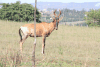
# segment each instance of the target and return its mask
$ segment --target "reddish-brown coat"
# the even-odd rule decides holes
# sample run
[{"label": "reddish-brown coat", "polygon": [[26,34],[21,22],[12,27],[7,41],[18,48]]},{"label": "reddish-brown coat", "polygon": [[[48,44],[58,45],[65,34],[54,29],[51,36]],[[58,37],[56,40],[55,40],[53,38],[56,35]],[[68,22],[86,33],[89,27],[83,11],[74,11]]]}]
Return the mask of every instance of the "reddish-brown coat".
[{"label": "reddish-brown coat", "polygon": [[[50,34],[54,29],[56,25],[56,22],[47,23],[45,22],[41,22],[43,23],[36,24],[36,36],[38,37],[45,36],[49,36]],[[28,36],[34,37],[34,24],[26,24],[21,27],[27,27],[29,31],[27,34],[28,34]]]},{"label": "reddish-brown coat", "polygon": [[[53,18],[53,22],[49,23],[43,22],[36,24],[36,36],[39,37],[43,37],[42,48],[42,53],[44,54],[45,43],[46,37],[48,37],[55,28],[57,31],[59,22],[59,16],[61,15],[61,11],[59,9],[60,12],[58,16],[55,14],[56,9],[54,12],[55,18]],[[21,26],[19,30],[19,34],[21,39],[20,42],[20,49],[22,53],[22,47],[23,43],[27,38],[28,36],[33,37],[34,37],[34,24],[26,24],[22,26]],[[23,34],[22,36],[21,34],[21,30]],[[58,23],[57,25],[56,27],[56,23]]]}]

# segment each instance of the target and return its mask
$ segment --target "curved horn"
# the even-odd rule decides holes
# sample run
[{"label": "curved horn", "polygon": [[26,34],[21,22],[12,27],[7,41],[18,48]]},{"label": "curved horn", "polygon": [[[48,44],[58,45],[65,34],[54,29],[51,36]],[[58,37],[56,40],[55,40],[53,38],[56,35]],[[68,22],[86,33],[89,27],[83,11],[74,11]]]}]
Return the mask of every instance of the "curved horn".
[{"label": "curved horn", "polygon": [[64,15],[63,13],[63,16],[59,18],[59,21],[63,19]]},{"label": "curved horn", "polygon": [[54,12],[54,16],[57,17],[56,13],[55,15],[56,9]]},{"label": "curved horn", "polygon": [[61,10],[59,8],[59,12],[60,12],[58,16],[58,18],[61,14]]}]

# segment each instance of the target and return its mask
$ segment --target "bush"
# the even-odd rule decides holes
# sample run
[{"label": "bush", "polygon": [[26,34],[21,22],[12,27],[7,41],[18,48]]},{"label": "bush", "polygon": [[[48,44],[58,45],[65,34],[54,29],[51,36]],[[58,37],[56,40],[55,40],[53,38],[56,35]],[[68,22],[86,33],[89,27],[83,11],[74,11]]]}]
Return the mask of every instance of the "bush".
[{"label": "bush", "polygon": [[[7,4],[5,3],[1,4],[3,5],[1,9],[0,10],[0,19],[3,20],[7,20],[18,21],[22,22],[27,21],[33,21],[34,19],[34,13],[35,9],[31,4],[23,3],[25,4],[20,4],[20,2],[18,1],[15,3],[8,4],[7,2]],[[37,9],[36,11],[36,17],[38,22],[40,20],[38,19],[42,16],[41,15]]]},{"label": "bush", "polygon": [[96,10],[92,10],[94,9],[90,10],[91,11],[84,13],[87,15],[83,18],[85,19],[87,24],[90,26],[100,26],[100,9]]}]

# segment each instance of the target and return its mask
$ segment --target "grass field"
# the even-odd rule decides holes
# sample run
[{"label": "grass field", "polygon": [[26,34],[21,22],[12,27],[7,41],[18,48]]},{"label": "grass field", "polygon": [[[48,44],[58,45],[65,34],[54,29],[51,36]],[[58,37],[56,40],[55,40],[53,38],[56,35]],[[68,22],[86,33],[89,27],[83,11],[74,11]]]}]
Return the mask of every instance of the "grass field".
[{"label": "grass field", "polygon": [[[54,30],[49,37],[46,38],[46,42],[45,55],[42,55],[41,53],[42,39],[41,37],[37,38],[36,51],[36,67],[100,67],[100,28],[98,27],[76,27],[61,25],[59,25],[58,30]],[[19,54],[19,42],[20,38],[19,37],[18,30],[20,26],[25,24],[27,23],[23,23],[19,22],[20,23],[13,22],[1,21],[0,19],[0,67],[31,67],[32,65],[32,53],[34,38],[29,37],[25,42],[23,46],[23,58],[21,61],[20,58],[21,58]],[[43,56],[45,58],[42,62]]]}]

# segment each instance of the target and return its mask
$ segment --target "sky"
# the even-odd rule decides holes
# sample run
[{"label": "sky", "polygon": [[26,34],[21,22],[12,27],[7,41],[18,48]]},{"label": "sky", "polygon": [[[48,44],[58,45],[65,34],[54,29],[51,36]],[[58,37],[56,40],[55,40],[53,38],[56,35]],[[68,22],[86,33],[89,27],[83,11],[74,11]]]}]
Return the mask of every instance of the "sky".
[{"label": "sky", "polygon": [[[91,2],[100,2],[100,0],[37,0],[37,2],[57,2],[68,3],[73,2],[78,3]],[[17,1],[21,1],[21,3],[35,3],[35,0],[0,0],[0,3],[15,3]]]}]

